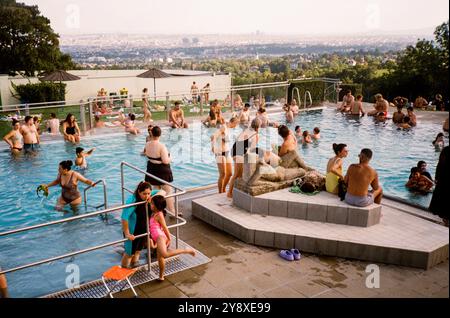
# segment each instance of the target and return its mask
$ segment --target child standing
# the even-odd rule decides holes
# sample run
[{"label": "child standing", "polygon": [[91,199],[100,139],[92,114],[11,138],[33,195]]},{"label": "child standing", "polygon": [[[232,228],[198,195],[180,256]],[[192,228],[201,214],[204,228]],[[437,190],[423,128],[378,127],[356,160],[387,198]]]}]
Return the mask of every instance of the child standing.
[{"label": "child standing", "polygon": [[156,242],[157,254],[158,261],[159,267],[159,280],[164,281],[165,259],[171,257],[181,254],[189,254],[195,257],[195,251],[191,249],[183,249],[169,250],[170,242],[170,234],[165,221],[166,207],[166,200],[162,195],[157,195],[152,198],[151,203],[152,214],[150,220],[150,230],[152,241]]}]

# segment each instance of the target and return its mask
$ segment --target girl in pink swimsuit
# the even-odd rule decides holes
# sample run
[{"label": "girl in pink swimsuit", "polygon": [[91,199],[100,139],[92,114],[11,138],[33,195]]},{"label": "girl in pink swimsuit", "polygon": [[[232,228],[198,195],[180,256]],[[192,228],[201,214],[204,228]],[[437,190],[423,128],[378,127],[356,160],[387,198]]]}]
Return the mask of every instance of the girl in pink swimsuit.
[{"label": "girl in pink swimsuit", "polygon": [[157,195],[152,198],[151,204],[152,214],[150,220],[150,233],[153,241],[156,242],[158,265],[159,263],[159,280],[164,281],[165,259],[171,257],[181,254],[189,254],[195,257],[195,251],[191,249],[181,249],[169,250],[170,242],[171,242],[170,237],[171,237],[164,218],[166,213],[166,200],[162,195]]}]

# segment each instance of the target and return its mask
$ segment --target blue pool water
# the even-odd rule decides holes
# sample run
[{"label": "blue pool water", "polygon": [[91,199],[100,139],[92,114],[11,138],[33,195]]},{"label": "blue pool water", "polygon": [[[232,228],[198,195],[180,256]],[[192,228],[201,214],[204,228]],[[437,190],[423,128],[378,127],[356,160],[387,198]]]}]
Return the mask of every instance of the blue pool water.
[{"label": "blue pool water", "polygon": [[[399,131],[389,122],[384,124],[376,123],[370,118],[354,119],[337,114],[332,110],[326,109],[322,111],[312,111],[297,118],[295,124],[289,125],[293,129],[297,124],[310,131],[317,126],[321,128],[322,139],[318,143],[298,148],[308,164],[324,172],[328,159],[333,155],[331,144],[335,142],[348,144],[349,156],[345,161],[344,172],[350,163],[357,162],[357,155],[362,147],[370,147],[374,152],[372,166],[378,170],[381,183],[386,193],[427,207],[432,196],[414,195],[405,189],[404,184],[407,180],[410,168],[420,160],[426,160],[430,172],[433,176],[439,155],[430,143],[441,129],[439,124],[424,123],[409,131]],[[42,151],[34,158],[12,159],[7,150],[0,151],[0,232],[73,216],[73,211],[62,213],[54,210],[54,205],[60,193],[60,187],[50,188],[50,196],[46,199],[36,197],[35,189],[41,183],[48,183],[56,177],[58,164],[61,160],[74,159],[75,147],[59,141],[42,145]],[[6,237],[0,238],[0,266],[5,269],[122,238],[119,217],[120,211],[106,223],[98,217],[90,218]],[[71,264],[79,265],[80,283],[98,278],[105,269],[121,261],[116,247],[102,250],[12,273],[7,276],[12,297],[35,297],[66,288],[67,266]],[[210,136],[213,130],[203,128],[198,124],[185,131],[164,130],[162,140],[168,147],[173,160],[174,183],[183,188],[188,188],[215,183],[218,176],[214,158],[210,152]],[[146,160],[140,153],[145,145],[145,135],[132,136],[121,133],[83,139],[81,144],[86,150],[96,146],[94,154],[88,158],[89,168],[84,174],[90,180],[106,179],[108,190],[108,202],[110,206],[121,202],[120,181],[120,161],[127,161],[145,170]],[[271,144],[281,142],[274,128],[262,130],[261,146],[269,149]],[[126,169],[126,186],[132,190],[142,178],[140,174]],[[89,205],[99,205],[102,201],[102,188],[98,187],[89,192]],[[237,128],[232,133],[235,138],[242,129]],[[283,122],[281,115],[273,119]],[[81,192],[86,185],[79,183]],[[84,208],[78,213],[85,213]]]}]

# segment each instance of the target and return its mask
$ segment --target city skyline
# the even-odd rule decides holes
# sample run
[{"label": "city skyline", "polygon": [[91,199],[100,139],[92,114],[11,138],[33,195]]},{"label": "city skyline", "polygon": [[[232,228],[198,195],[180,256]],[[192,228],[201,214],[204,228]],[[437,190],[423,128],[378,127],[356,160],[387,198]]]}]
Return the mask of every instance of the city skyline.
[{"label": "city skyline", "polygon": [[448,20],[449,4],[447,0],[432,0],[425,2],[418,0],[397,0],[393,3],[387,0],[350,0],[340,3],[324,0],[308,1],[280,0],[275,4],[279,9],[269,10],[267,6],[273,6],[273,1],[246,1],[230,0],[226,2],[218,1],[214,2],[203,0],[189,1],[173,0],[169,1],[155,0],[134,0],[132,6],[123,6],[123,1],[51,0],[25,0],[26,5],[37,5],[42,14],[50,19],[52,28],[61,35],[104,34],[154,34],[169,35],[238,34],[297,35],[312,36],[343,35],[341,36],[383,34],[413,34],[422,35],[432,32],[436,26]]}]

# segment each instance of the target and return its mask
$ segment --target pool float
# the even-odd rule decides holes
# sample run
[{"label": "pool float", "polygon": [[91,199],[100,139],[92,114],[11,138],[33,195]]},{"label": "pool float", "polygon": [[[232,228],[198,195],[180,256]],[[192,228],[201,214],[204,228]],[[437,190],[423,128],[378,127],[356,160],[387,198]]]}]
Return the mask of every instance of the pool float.
[{"label": "pool float", "polygon": [[40,192],[43,192],[43,195],[46,197],[48,197],[49,194],[48,187],[45,185],[42,184],[37,187],[36,192],[37,196],[40,197]]}]

